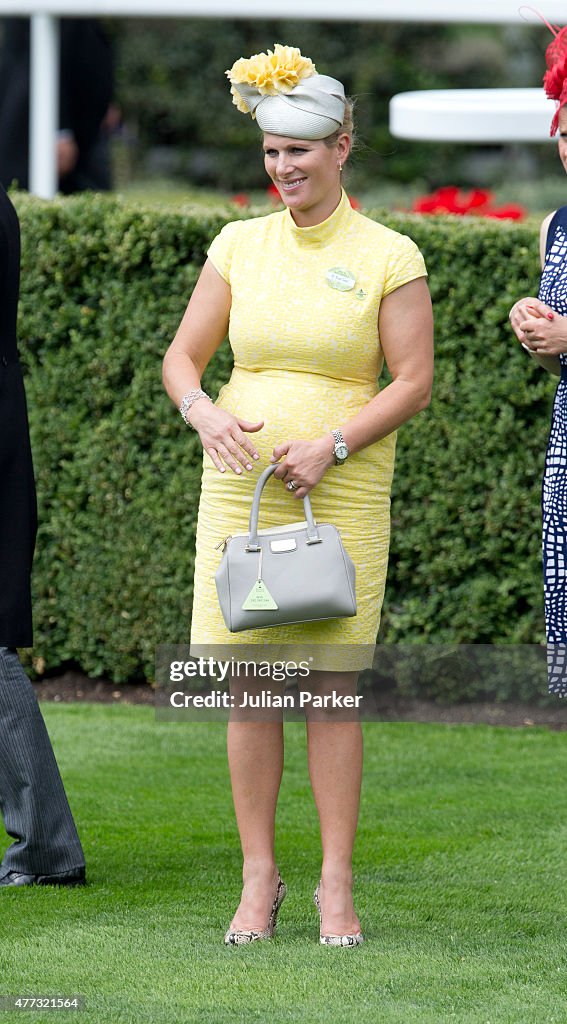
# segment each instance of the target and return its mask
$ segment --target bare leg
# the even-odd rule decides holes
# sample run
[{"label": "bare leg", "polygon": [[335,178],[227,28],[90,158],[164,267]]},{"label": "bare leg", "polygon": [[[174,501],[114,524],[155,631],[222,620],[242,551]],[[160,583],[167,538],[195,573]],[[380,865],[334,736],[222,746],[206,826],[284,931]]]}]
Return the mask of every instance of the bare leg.
[{"label": "bare leg", "polygon": [[[244,930],[263,930],[267,925],[277,885],[278,872],[274,852],[276,804],[283,770],[283,723],[282,716],[275,722],[273,710],[266,715],[259,711],[255,720],[250,720],[250,713],[233,714],[228,724],[227,737],[227,749],[234,805],[243,855],[243,889],[240,904],[229,927]],[[242,674],[232,677],[230,691],[239,705],[243,690],[253,691],[258,689],[257,681]],[[284,692],[271,682],[265,685],[274,692]]]},{"label": "bare leg", "polygon": [[[337,720],[337,711],[307,713],[308,764],[312,788],[320,822],[323,857],[321,876],[320,899],[323,920],[322,932],[332,934],[346,934],[360,931],[360,923],[353,906],[352,889],[352,856],[359,812],[363,747],[360,721]],[[308,684],[311,693],[330,694],[333,690],[338,693],[356,695],[358,672],[312,672]],[[353,709],[348,712],[348,718],[353,718],[357,712]],[[343,709],[339,715],[347,717]]]}]

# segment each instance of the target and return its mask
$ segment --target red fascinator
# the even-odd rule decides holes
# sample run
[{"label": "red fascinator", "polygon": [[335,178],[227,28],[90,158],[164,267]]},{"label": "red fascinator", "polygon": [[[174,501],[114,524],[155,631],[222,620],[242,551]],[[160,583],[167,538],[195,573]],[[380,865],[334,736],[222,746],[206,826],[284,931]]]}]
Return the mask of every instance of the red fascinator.
[{"label": "red fascinator", "polygon": [[547,97],[556,101],[557,107],[550,128],[550,135],[554,137],[558,128],[559,111],[567,102],[567,27],[561,28],[550,24],[540,12],[531,7],[521,9],[527,9],[533,11],[547,27],[554,37],[552,41],[548,46],[546,52],[546,58],[547,70],[543,78],[543,84]]},{"label": "red fascinator", "polygon": [[546,56],[547,70],[543,79],[544,88],[548,98],[556,100],[557,108],[551,124],[550,135],[554,137],[558,128],[559,111],[567,102],[567,27],[554,30],[553,26],[548,26],[553,31],[555,37],[546,50]]}]

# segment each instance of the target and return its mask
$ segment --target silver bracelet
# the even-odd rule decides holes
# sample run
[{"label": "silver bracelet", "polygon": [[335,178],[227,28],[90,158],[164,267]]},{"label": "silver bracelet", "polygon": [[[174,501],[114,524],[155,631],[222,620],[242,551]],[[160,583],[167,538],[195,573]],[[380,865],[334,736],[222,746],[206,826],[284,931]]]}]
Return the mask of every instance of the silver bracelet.
[{"label": "silver bracelet", "polygon": [[185,423],[194,430],[187,416],[189,410],[196,401],[204,397],[211,399],[201,388],[196,388],[184,395],[179,406],[179,411]]}]

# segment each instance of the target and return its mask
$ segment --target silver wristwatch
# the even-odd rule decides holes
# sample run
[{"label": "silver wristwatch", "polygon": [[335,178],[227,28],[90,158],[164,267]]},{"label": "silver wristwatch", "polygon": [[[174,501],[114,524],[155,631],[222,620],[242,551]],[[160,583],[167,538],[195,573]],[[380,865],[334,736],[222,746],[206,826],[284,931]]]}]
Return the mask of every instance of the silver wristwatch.
[{"label": "silver wristwatch", "polygon": [[349,450],[339,429],[335,429],[331,431],[335,441],[334,453],[336,465],[342,465],[346,460],[349,454]]}]

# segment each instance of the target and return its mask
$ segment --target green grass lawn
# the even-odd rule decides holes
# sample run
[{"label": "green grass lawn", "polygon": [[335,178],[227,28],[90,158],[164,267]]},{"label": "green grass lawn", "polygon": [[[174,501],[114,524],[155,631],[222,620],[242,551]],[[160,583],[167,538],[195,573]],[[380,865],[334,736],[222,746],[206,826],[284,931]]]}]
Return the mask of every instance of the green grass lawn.
[{"label": "green grass lawn", "polygon": [[[156,723],[151,707],[42,705],[86,850],[90,885],[84,890],[34,889],[4,892],[0,899],[0,994],[85,995],[87,1010],[74,1016],[83,1021],[227,1024],[340,1021],[367,1024],[425,1024],[454,1021],[470,1024],[562,1024],[567,1020],[566,864],[567,842],[567,735],[541,729],[384,723],[365,723],[365,772],[359,833],[355,857],[356,903],[367,941],[361,948],[342,950],[318,946],[318,921],[312,897],[320,863],[317,821],[305,765],[305,730],[301,724],[286,723],[286,762],[278,818],[278,861],[289,890],[273,942],[226,949],[222,937],[239,899],[241,862],[226,765],[224,724]],[[0,1012],[1,1022],[45,1020],[44,1013]]]}]

